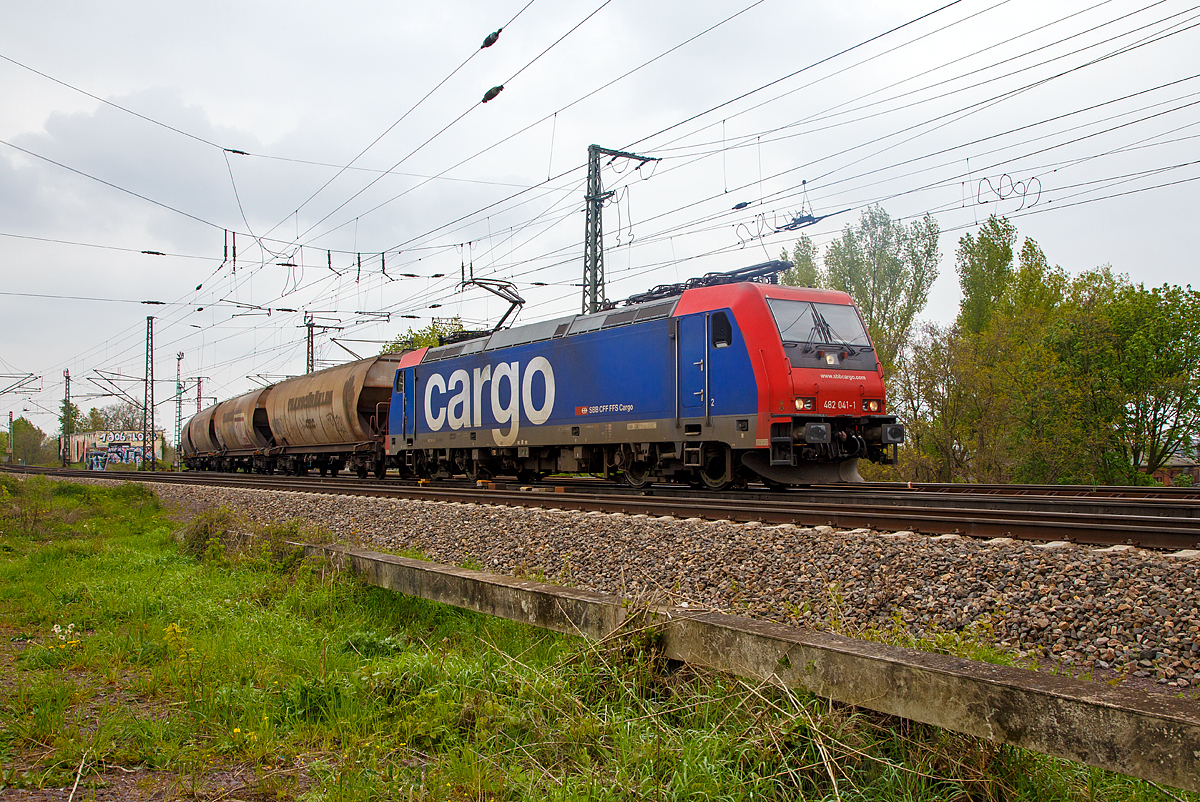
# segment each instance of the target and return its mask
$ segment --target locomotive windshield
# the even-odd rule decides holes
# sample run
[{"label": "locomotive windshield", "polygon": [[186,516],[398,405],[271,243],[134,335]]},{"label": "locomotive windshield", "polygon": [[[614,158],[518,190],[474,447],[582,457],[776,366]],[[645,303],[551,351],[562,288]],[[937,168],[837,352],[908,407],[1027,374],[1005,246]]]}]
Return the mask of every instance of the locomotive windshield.
[{"label": "locomotive windshield", "polygon": [[808,346],[829,345],[851,346],[862,350],[871,349],[870,341],[856,310],[852,306],[770,298],[767,301],[784,343],[803,344]]}]

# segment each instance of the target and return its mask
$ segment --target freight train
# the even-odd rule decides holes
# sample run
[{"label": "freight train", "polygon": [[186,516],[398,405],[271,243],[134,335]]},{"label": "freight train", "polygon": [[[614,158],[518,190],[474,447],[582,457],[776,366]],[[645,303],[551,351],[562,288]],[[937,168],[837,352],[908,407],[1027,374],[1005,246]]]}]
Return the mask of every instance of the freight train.
[{"label": "freight train", "polygon": [[182,444],[184,465],[193,470],[336,474],[345,469],[382,478],[390,468],[405,476],[428,478],[514,476],[529,482],[553,473],[591,473],[639,487],[655,481],[683,482],[715,491],[756,480],[774,488],[805,484],[859,481],[858,460],[892,464],[905,429],[888,411],[881,366],[856,306],[846,293],[777,285],[773,277],[790,264],[771,262],[652,290],[611,309],[466,336],[457,341],[365,359],[281,382],[206,408],[186,423]]}]

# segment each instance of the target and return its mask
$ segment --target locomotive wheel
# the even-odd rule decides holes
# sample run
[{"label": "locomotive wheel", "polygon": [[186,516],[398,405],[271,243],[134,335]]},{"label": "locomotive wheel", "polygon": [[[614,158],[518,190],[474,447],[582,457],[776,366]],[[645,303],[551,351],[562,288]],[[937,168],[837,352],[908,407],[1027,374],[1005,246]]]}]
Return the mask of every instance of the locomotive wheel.
[{"label": "locomotive wheel", "polygon": [[474,481],[490,478],[490,472],[483,468],[480,461],[471,459],[467,461],[464,466],[464,474],[469,480]]},{"label": "locomotive wheel", "polygon": [[705,489],[712,491],[721,491],[729,489],[733,484],[734,479],[729,470],[729,450],[727,446],[716,445],[711,447],[706,445],[703,450],[702,464],[697,473],[700,481]]},{"label": "locomotive wheel", "polygon": [[623,472],[624,480],[626,484],[633,488],[640,489],[645,487],[651,484],[649,473],[649,464],[645,462],[640,461],[631,463]]},{"label": "locomotive wheel", "polygon": [[430,469],[429,463],[423,451],[417,451],[414,455],[412,471],[413,475],[420,479],[433,479],[433,473]]}]

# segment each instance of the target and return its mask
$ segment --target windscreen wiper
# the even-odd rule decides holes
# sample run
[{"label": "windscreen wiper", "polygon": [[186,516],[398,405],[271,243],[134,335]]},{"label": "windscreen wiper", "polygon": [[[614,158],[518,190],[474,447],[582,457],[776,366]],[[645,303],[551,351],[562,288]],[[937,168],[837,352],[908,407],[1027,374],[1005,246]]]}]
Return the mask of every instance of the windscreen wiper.
[{"label": "windscreen wiper", "polygon": [[858,352],[855,348],[836,333],[820,313],[814,310],[814,314],[823,328],[827,343],[844,348],[849,356],[855,356]]}]

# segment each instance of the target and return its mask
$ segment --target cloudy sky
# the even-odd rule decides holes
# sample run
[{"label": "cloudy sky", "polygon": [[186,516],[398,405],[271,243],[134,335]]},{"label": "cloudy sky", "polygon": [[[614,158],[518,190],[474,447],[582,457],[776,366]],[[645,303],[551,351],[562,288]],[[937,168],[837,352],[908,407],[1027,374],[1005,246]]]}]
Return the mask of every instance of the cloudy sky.
[{"label": "cloudy sky", "polygon": [[[593,143],[661,160],[605,162],[604,187],[616,192],[605,210],[607,295],[615,300],[660,284],[773,259],[797,234],[777,229],[802,210],[829,217],[804,231],[823,247],[873,203],[901,220],[932,213],[941,227],[941,274],[924,316],[944,323],[957,314],[956,241],[993,213],[1003,214],[1071,274],[1106,264],[1145,284],[1193,282],[1200,118],[1200,7],[1181,2],[985,0],[807,2],[756,0],[643,3],[629,0],[444,0],[438,3],[143,3],[89,4],[0,0],[0,319],[0,375],[34,375],[31,395],[0,394],[0,416],[12,410],[54,433],[65,368],[82,409],[115,401],[94,395],[117,386],[139,398],[144,370],[146,315],[154,315],[157,424],[173,431],[176,365],[186,378],[204,376],[203,396],[224,398],[305,368],[304,313],[332,328],[317,339],[320,366],[377,352],[381,341],[454,314],[476,328],[494,324],[507,305],[477,288],[457,289],[462,273],[514,281],[525,300],[524,323],[579,311],[587,146]],[[498,27],[504,30],[492,48],[479,46]],[[503,85],[500,95],[483,105],[485,91]],[[195,410],[193,382],[184,414]]]}]

